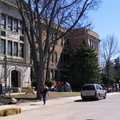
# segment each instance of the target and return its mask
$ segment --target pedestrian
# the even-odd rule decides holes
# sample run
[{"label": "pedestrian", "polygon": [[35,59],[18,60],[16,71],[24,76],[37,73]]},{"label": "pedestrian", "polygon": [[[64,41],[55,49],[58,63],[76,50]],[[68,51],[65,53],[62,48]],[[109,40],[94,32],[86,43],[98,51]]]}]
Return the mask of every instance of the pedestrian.
[{"label": "pedestrian", "polygon": [[58,92],[62,92],[62,84],[59,80],[57,83],[57,90]]},{"label": "pedestrian", "polygon": [[46,102],[46,95],[48,94],[48,90],[46,85],[43,85],[42,89],[40,91],[43,99],[43,103],[45,106]]},{"label": "pedestrian", "polygon": [[64,91],[67,92],[72,92],[71,86],[66,80],[64,86]]}]

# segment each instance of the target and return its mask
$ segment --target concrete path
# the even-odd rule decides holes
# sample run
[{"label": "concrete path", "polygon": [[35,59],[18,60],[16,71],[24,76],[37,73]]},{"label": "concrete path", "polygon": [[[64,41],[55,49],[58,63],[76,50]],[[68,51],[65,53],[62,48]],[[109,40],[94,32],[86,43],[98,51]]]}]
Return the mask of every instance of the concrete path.
[{"label": "concrete path", "polygon": [[17,108],[15,107],[20,107],[22,110],[23,111],[27,110],[36,109],[41,107],[54,105],[66,103],[76,101],[74,100],[78,100],[82,98],[79,96],[75,96],[77,97],[71,97],[63,98],[51,99],[46,101],[46,105],[43,105],[43,101],[33,102],[19,103],[18,104],[4,105],[0,106],[0,109],[2,109],[14,107]]},{"label": "concrete path", "polygon": [[[63,98],[51,99],[46,101],[46,105],[43,105],[43,101],[33,102],[20,103],[16,104],[8,105],[4,105],[0,106],[0,109],[8,108],[13,107],[19,107],[23,110],[22,111],[28,110],[37,109],[41,107],[49,106],[54,105],[62,104],[66,103],[73,102],[82,98],[79,96],[75,96],[77,97],[69,97]],[[117,94],[119,93],[109,93],[106,95],[110,95]]]}]

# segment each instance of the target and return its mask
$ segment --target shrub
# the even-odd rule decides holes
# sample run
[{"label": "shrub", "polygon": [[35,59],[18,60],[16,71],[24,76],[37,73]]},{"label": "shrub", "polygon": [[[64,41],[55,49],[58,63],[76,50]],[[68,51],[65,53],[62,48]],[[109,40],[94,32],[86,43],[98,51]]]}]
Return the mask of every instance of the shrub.
[{"label": "shrub", "polygon": [[0,117],[5,116],[5,109],[1,109],[3,110],[0,110]]},{"label": "shrub", "polygon": [[2,116],[6,116],[13,115],[21,113],[21,108],[8,108],[0,110],[0,118]]},{"label": "shrub", "polygon": [[46,80],[45,83],[47,86],[51,88],[53,83],[52,82],[51,80]]}]

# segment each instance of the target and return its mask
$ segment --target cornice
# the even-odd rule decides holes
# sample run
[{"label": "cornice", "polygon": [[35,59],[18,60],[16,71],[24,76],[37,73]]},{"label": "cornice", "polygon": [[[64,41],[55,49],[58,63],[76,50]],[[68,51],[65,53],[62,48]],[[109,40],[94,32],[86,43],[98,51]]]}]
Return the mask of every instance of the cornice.
[{"label": "cornice", "polygon": [[14,0],[14,3],[13,4],[8,0],[9,1],[5,0],[0,0],[0,3],[4,4],[5,6],[9,6],[11,9],[18,10],[17,6],[15,1],[17,0]]}]

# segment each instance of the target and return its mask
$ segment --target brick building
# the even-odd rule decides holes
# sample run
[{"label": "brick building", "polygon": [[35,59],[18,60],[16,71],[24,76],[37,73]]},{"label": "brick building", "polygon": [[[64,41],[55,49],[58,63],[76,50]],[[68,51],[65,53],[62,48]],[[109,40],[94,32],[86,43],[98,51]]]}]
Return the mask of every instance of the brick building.
[{"label": "brick building", "polygon": [[99,52],[100,50],[100,42],[99,35],[93,31],[88,29],[74,29],[70,31],[68,36],[60,39],[60,41],[59,39],[56,45],[55,50],[53,54],[55,53],[55,55],[54,60],[51,60],[50,69],[51,80],[64,81],[66,79],[65,76],[69,75],[69,69],[68,69],[70,62],[70,54],[72,54],[75,49],[76,51],[76,49],[81,42],[82,40],[86,40],[87,43],[94,48],[98,56],[98,61],[100,58]]},{"label": "brick building", "polygon": [[95,48],[95,52],[96,51],[98,55],[98,60],[100,57],[99,53],[100,49],[100,42],[99,35],[93,31],[88,29],[75,29],[71,31],[69,37],[70,44],[71,48],[70,47],[71,51],[74,51],[80,43],[84,40],[88,43],[88,45],[93,47],[94,50]]},{"label": "brick building", "polygon": [[[20,88],[28,87],[31,86],[31,72],[30,55],[30,51],[29,44],[23,29],[23,26],[20,15],[17,10],[16,4],[15,0],[0,0],[0,84],[1,84],[6,87],[9,86],[13,89]],[[70,59],[69,55],[70,55],[72,51],[74,51],[79,43],[84,39],[88,42],[88,44],[94,48],[98,54],[98,59],[99,57],[99,42],[100,44],[99,36],[94,32],[90,30],[82,29],[75,29],[70,32],[68,37],[66,37],[59,39],[56,43],[55,49],[54,50],[50,58],[50,67],[49,65],[50,79],[53,80],[57,81],[61,81],[65,79],[64,76],[66,76],[70,73],[68,67],[70,63]],[[43,40],[45,37],[45,33],[43,30]],[[65,28],[61,28],[61,31],[64,32]],[[50,36],[52,37],[55,35],[53,34]]]}]

